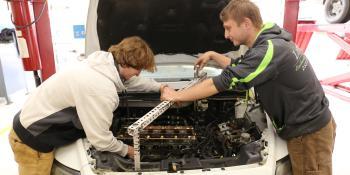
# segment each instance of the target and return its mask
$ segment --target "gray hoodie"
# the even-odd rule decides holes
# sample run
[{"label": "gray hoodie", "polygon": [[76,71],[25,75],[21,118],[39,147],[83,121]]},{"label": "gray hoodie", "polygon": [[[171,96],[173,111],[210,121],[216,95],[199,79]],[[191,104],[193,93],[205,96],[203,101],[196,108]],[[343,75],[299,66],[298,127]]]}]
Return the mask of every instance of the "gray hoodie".
[{"label": "gray hoodie", "polygon": [[89,141],[97,150],[104,151],[115,152],[124,157],[127,153],[127,146],[121,141],[117,140],[109,129],[112,123],[113,115],[113,111],[119,106],[119,98],[117,93],[127,89],[147,91],[159,91],[160,87],[160,83],[138,76],[136,76],[123,83],[114,64],[113,56],[108,52],[98,51],[93,53],[85,60],[71,67],[57,73],[44,82],[30,94],[20,113],[14,118],[13,128],[21,140],[26,144],[40,152],[47,152],[51,151],[55,148],[72,142],[78,139],[86,136]]},{"label": "gray hoodie", "polygon": [[221,91],[231,88],[236,89],[247,89],[254,87],[260,101],[265,110],[271,119],[278,133],[282,138],[287,139],[314,132],[325,126],[330,121],[331,115],[328,105],[328,101],[318,80],[307,58],[295,45],[291,40],[291,35],[276,25],[268,22],[259,33],[252,47],[240,58],[233,61],[231,65],[226,67],[220,76],[212,78],[217,89]]}]

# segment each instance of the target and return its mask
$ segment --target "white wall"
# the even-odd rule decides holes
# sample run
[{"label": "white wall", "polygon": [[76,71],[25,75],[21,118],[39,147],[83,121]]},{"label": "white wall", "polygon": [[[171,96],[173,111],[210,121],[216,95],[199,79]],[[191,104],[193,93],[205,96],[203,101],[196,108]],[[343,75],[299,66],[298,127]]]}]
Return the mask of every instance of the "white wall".
[{"label": "white wall", "polygon": [[7,2],[2,0],[1,2],[0,0],[0,31],[4,28],[9,28],[13,27],[13,26],[10,20],[11,19],[10,16],[10,11],[7,7]]},{"label": "white wall", "polygon": [[272,22],[277,24],[282,27],[283,26],[284,10],[284,4],[285,0],[250,0],[253,2],[259,7],[264,23],[268,22]]},{"label": "white wall", "polygon": [[74,38],[73,25],[85,25],[87,16],[87,12],[89,1],[87,0],[53,0],[49,2],[49,7],[50,19],[52,35],[55,57],[57,71],[58,71],[67,65],[78,60],[79,55],[83,54],[85,49],[85,38]]}]

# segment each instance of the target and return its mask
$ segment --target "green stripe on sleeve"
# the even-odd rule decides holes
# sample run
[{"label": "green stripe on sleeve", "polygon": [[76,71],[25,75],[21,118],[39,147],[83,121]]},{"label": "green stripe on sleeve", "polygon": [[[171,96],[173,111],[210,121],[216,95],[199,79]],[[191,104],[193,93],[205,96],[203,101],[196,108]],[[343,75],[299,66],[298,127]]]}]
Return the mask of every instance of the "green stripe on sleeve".
[{"label": "green stripe on sleeve", "polygon": [[230,85],[230,89],[232,89],[232,87],[234,87],[239,80],[235,77],[231,79],[233,80],[232,81]]},{"label": "green stripe on sleeve", "polygon": [[231,86],[234,86],[237,82],[241,82],[245,83],[249,82],[259,75],[260,73],[264,71],[271,61],[273,57],[273,54],[274,50],[273,45],[271,40],[268,40],[268,48],[266,53],[262,61],[255,71],[251,73],[246,77],[242,79],[239,79],[239,80],[235,77],[232,78],[232,81]]},{"label": "green stripe on sleeve", "polygon": [[271,40],[268,40],[268,48],[266,53],[262,61],[256,70],[248,75],[248,76],[243,79],[240,79],[240,82],[245,82],[245,83],[249,82],[257,76],[263,71],[264,71],[271,61],[272,59],[274,50],[273,49],[273,45]]}]

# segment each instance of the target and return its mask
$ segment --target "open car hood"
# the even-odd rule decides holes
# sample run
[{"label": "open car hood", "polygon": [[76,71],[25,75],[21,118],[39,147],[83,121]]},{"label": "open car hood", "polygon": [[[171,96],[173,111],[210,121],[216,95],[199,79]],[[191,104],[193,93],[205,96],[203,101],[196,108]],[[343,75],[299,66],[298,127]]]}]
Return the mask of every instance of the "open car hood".
[{"label": "open car hood", "polygon": [[227,4],[228,0],[161,0],[91,0],[89,9],[86,39],[86,53],[87,55],[96,50],[107,50],[110,45],[119,43],[125,37],[136,35],[144,39],[151,47],[155,54],[162,53],[176,53],[195,54],[211,50],[215,50],[222,53],[237,49],[229,41],[224,38],[224,31],[219,16],[221,9]]}]

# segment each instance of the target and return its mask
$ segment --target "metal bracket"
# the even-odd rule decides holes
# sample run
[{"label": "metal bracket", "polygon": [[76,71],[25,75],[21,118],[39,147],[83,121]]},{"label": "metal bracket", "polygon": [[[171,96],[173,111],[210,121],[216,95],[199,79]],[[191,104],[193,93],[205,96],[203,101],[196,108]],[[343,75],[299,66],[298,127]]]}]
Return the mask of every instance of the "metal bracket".
[{"label": "metal bracket", "polygon": [[[134,154],[134,161],[135,171],[139,171],[141,170],[140,151],[140,137],[139,135],[141,131],[158,117],[162,114],[174,104],[174,102],[172,101],[163,101],[142,117],[136,121],[136,122],[129,126],[127,130],[129,135],[133,136]],[[203,80],[207,77],[207,73],[203,72],[202,73],[198,75],[198,77],[189,82],[186,86],[178,90],[180,91],[188,88],[195,85]]]}]

